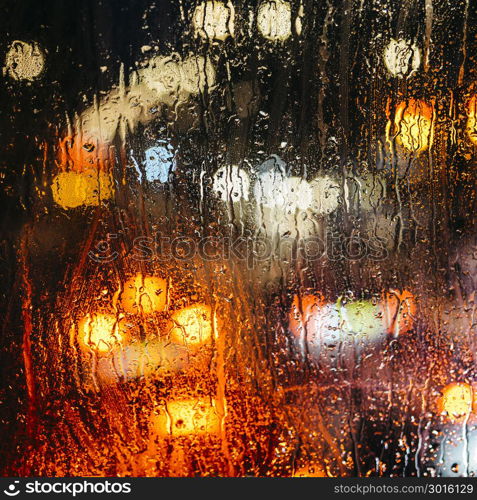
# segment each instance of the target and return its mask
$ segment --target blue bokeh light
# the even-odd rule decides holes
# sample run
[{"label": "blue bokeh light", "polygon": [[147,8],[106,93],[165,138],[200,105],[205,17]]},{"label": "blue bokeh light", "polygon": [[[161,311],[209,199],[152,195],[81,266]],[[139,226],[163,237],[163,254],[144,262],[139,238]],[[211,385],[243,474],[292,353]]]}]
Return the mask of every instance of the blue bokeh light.
[{"label": "blue bokeh light", "polygon": [[151,182],[153,181],[157,181],[164,183],[168,182],[170,173],[175,170],[175,151],[171,144],[166,141],[159,141],[156,146],[150,148],[145,151],[145,155],[144,168],[147,181]]}]

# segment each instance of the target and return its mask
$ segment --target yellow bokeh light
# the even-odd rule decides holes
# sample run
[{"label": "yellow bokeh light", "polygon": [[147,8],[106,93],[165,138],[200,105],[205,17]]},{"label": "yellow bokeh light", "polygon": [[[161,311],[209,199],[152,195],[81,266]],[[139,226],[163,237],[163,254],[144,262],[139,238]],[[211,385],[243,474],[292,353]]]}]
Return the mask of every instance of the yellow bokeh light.
[{"label": "yellow bokeh light", "polygon": [[32,81],[41,76],[44,70],[45,64],[45,54],[37,42],[31,43],[15,40],[10,46],[6,56],[3,72],[15,80],[21,80]]},{"label": "yellow bokeh light", "polygon": [[111,199],[114,193],[112,176],[108,173],[101,170],[91,169],[83,172],[67,171],[59,173],[53,180],[51,188],[54,202],[65,209],[71,209],[83,206],[96,206],[105,200]]},{"label": "yellow bokeh light", "polygon": [[466,130],[468,135],[471,142],[477,145],[477,96],[473,96],[469,101],[467,105],[467,119]]},{"label": "yellow bokeh light", "polygon": [[118,319],[115,315],[98,313],[96,314],[88,314],[78,323],[78,341],[82,349],[87,351],[90,350],[100,353],[106,353],[112,350],[113,348],[125,343],[126,336],[119,326]]},{"label": "yellow bokeh light", "polygon": [[173,328],[170,331],[170,337],[173,342],[189,346],[199,345],[210,342],[214,333],[211,308],[203,304],[196,304],[177,311],[172,317]]},{"label": "yellow bokeh light", "polygon": [[234,36],[234,20],[235,14],[233,5],[229,2],[226,6],[222,1],[209,1],[200,3],[196,8],[193,15],[192,22],[195,32],[203,38],[215,39],[223,41],[229,36]]},{"label": "yellow bokeh light", "polygon": [[400,103],[396,109],[394,120],[394,126],[392,126],[391,121],[388,122],[387,133],[387,138],[389,142],[395,137],[398,144],[402,145],[406,149],[415,153],[419,153],[425,150],[432,145],[433,135],[433,106],[421,100],[410,99]]},{"label": "yellow bokeh light", "polygon": [[126,312],[133,314],[150,314],[156,312],[160,312],[165,309],[167,301],[167,284],[165,280],[161,278],[152,276],[146,276],[139,274],[129,280],[124,284],[124,288],[121,293],[121,305]]},{"label": "yellow bokeh light", "polygon": [[258,30],[264,38],[275,41],[284,41],[291,36],[291,7],[290,3],[282,0],[272,0],[270,1],[265,1],[260,4],[258,11],[257,22]]},{"label": "yellow bokeh light", "polygon": [[167,402],[166,407],[161,413],[153,418],[152,423],[153,428],[156,433],[162,435],[171,435],[175,437],[182,436],[195,435],[218,434],[220,431],[220,419],[215,408],[210,399],[203,397],[202,398],[178,400]]},{"label": "yellow bokeh light", "polygon": [[438,401],[438,409],[439,413],[446,413],[450,420],[455,421],[465,418],[472,412],[473,401],[474,397],[472,387],[466,383],[456,382],[447,385],[442,391],[442,395]]}]

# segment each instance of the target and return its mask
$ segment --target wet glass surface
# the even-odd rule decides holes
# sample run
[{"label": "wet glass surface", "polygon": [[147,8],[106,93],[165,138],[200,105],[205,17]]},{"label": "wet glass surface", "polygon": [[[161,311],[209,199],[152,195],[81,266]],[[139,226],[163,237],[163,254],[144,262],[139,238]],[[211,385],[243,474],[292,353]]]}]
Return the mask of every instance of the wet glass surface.
[{"label": "wet glass surface", "polygon": [[469,0],[406,2],[395,0],[126,1],[4,1],[1,35],[0,192],[2,208],[0,262],[1,474],[19,476],[324,476],[334,477],[473,476],[477,471],[476,270],[477,54],[477,5]]}]

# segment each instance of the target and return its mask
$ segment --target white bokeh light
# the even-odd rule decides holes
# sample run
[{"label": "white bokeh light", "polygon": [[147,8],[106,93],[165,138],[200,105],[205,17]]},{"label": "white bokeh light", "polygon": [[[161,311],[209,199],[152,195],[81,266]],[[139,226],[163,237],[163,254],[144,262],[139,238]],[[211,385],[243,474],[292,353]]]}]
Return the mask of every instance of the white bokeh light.
[{"label": "white bokeh light", "polygon": [[421,62],[421,57],[419,49],[415,44],[407,40],[402,39],[396,40],[392,38],[384,52],[384,61],[387,68],[391,75],[401,78],[406,76],[410,76],[419,69]]},{"label": "white bokeh light", "polygon": [[264,207],[271,208],[278,208],[284,211],[306,210],[311,206],[313,198],[312,189],[308,182],[299,177],[288,176],[286,164],[277,155],[273,155],[259,167],[259,171],[254,188],[254,196],[258,204]]},{"label": "white bokeh light", "polygon": [[325,176],[320,176],[311,181],[310,185],[311,185],[313,200],[312,209],[316,214],[325,215],[329,214],[338,208],[341,189],[339,183],[331,177],[324,175]]},{"label": "white bokeh light", "polygon": [[289,38],[291,35],[292,20],[291,15],[291,7],[290,3],[282,0],[273,0],[269,1],[263,1],[260,5],[258,10],[257,21],[258,30],[264,38],[275,41],[283,41]]},{"label": "white bokeh light", "polygon": [[362,209],[368,211],[372,211],[378,208],[386,198],[386,179],[384,175],[370,173],[366,173],[357,179],[359,186],[359,204]]},{"label": "white bokeh light", "polygon": [[175,99],[185,100],[190,95],[195,95],[214,85],[215,81],[215,70],[210,60],[201,56],[191,55],[183,59],[175,53],[170,56],[161,56],[155,57],[149,60],[146,66],[138,71],[141,83],[150,89],[156,92],[161,100],[166,100],[167,96],[171,96]]},{"label": "white bokeh light", "polygon": [[311,187],[306,181],[298,177],[284,177],[280,172],[270,171],[261,174],[256,183],[254,189],[255,200],[263,206],[270,208],[279,208],[285,211],[306,210],[311,206],[313,198]]},{"label": "white bokeh light", "polygon": [[130,76],[130,85],[126,88],[124,81],[115,87],[96,103],[86,108],[78,117],[75,130],[81,137],[81,142],[90,142],[94,144],[98,141],[103,144],[112,142],[118,130],[122,139],[125,140],[125,130],[134,131],[139,123],[145,124],[153,120],[156,115],[150,111],[158,106],[163,105],[174,107],[180,103],[188,102],[191,97],[213,87],[215,83],[216,75],[211,59],[191,54],[184,58],[174,53],[168,56],[156,56],[145,61],[137,71]]},{"label": "white bokeh light", "polygon": [[233,165],[219,168],[214,175],[212,188],[215,194],[224,202],[238,202],[242,199],[246,201],[249,201],[250,179],[248,173],[243,169],[242,169],[237,166]]},{"label": "white bokeh light", "polygon": [[289,329],[295,345],[302,355],[307,355],[312,360],[329,369],[335,369],[339,364],[340,360],[357,353],[362,354],[368,349],[381,344],[387,337],[386,322],[382,318],[379,306],[375,305],[370,301],[355,301],[345,304],[341,297],[335,302],[326,301],[320,294],[315,296],[307,295],[301,297],[295,296],[289,312]]}]

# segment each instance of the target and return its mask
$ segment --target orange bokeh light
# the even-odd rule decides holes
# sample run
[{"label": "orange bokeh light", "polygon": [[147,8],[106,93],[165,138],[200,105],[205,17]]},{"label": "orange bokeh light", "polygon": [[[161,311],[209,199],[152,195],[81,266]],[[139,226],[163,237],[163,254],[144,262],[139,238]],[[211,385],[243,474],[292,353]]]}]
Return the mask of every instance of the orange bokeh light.
[{"label": "orange bokeh light", "polygon": [[475,95],[471,97],[467,104],[467,119],[466,130],[468,135],[471,142],[477,145],[477,96]]},{"label": "orange bokeh light", "polygon": [[438,401],[438,412],[441,414],[447,414],[447,417],[452,421],[458,421],[467,418],[472,411],[475,397],[473,389],[469,384],[462,382],[455,382],[449,384],[443,388],[441,392],[442,394]]},{"label": "orange bokeh light", "polygon": [[153,417],[152,422],[153,430],[160,435],[170,435],[174,437],[182,436],[195,435],[218,434],[220,431],[221,421],[212,401],[204,396],[200,398],[186,399],[168,401],[164,409],[157,415]]},{"label": "orange bokeh light", "polygon": [[121,307],[127,312],[133,314],[150,314],[156,312],[161,312],[165,310],[167,303],[167,282],[163,278],[139,274],[127,280],[122,291],[120,293]]},{"label": "orange bokeh light", "polygon": [[78,324],[77,333],[77,338],[81,348],[86,351],[95,351],[99,353],[106,353],[123,344],[127,341],[127,336],[122,328],[121,328],[117,317],[110,314],[95,313],[86,315]]},{"label": "orange bokeh light", "polygon": [[189,346],[197,346],[202,344],[209,343],[214,335],[214,326],[212,320],[212,312],[209,306],[202,304],[195,304],[178,311],[172,316],[172,327],[170,331],[170,338],[173,342]]},{"label": "orange bokeh light", "polygon": [[395,136],[398,144],[402,145],[406,149],[412,152],[419,153],[427,149],[432,145],[433,137],[433,130],[434,114],[433,105],[422,100],[411,99],[403,101],[397,106],[393,122],[389,118],[387,129],[387,139],[390,143]]},{"label": "orange bokeh light", "polygon": [[58,162],[61,170],[70,170],[80,172],[94,168],[105,171],[110,171],[114,163],[114,156],[111,145],[97,140],[83,141],[79,135],[75,136],[67,136],[60,140],[58,151]]},{"label": "orange bokeh light", "polygon": [[307,323],[312,319],[314,315],[320,311],[326,303],[322,295],[318,294],[315,295],[309,294],[302,297],[295,295],[292,304],[289,315],[289,326],[292,333],[296,338],[300,338],[305,332],[307,327]]},{"label": "orange bokeh light", "polygon": [[383,318],[383,322],[387,329],[388,333],[397,336],[400,334],[408,332],[412,330],[417,312],[417,306],[415,298],[413,294],[405,289],[402,293],[396,290],[392,290],[384,293],[379,305],[380,310]]}]

